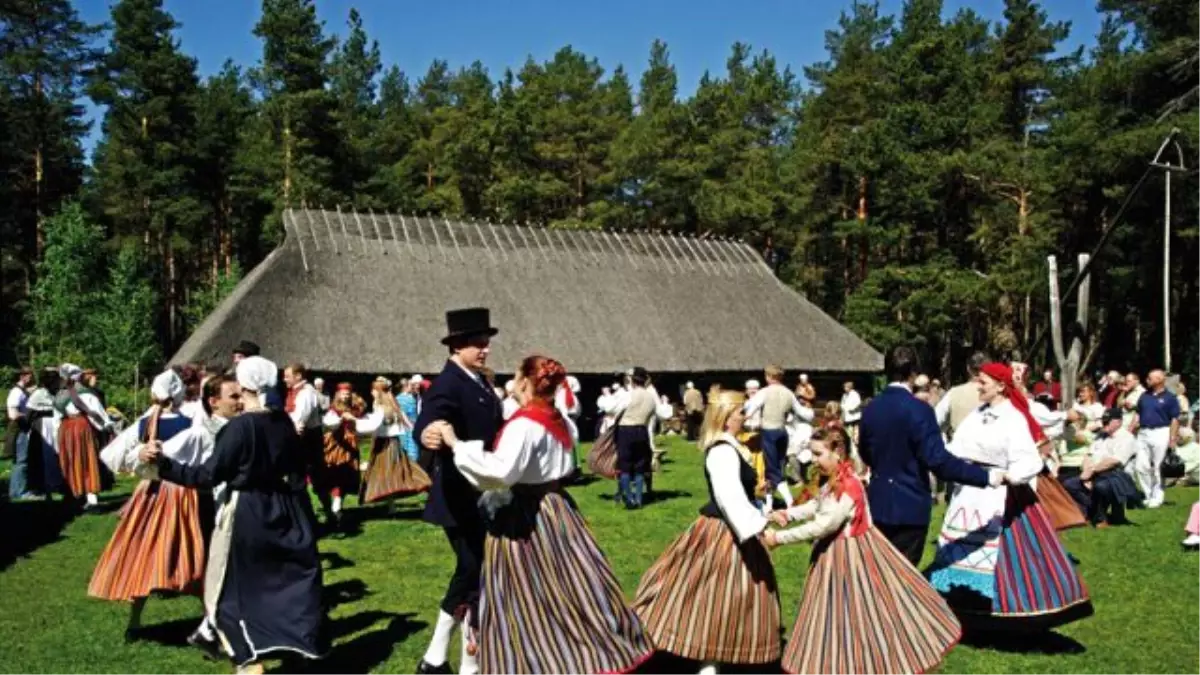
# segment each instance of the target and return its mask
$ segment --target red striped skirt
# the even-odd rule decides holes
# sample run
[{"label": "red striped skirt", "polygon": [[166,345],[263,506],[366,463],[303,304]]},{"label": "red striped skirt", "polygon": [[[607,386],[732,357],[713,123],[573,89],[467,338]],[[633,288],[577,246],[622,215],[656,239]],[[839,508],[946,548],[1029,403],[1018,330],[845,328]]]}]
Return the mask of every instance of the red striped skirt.
[{"label": "red striped skirt", "polygon": [[101,490],[101,479],[96,432],[88,420],[82,416],[66,416],[59,426],[57,447],[60,465],[66,485],[74,497],[81,497],[87,494],[98,494]]},{"label": "red striped skirt", "polygon": [[651,656],[654,648],[637,614],[627,606],[621,588],[606,559],[570,498],[555,491],[541,495],[517,494],[512,503],[500,509],[489,524],[485,542],[479,628],[480,668],[483,673],[584,673],[629,672]]},{"label": "red striped skirt", "polygon": [[738,546],[728,525],[719,519],[702,516],[673,543],[644,575],[637,591],[634,607],[645,623],[651,638],[659,649],[690,659],[733,664],[760,664],[779,659],[781,622],[777,583],[769,554],[756,538]]},{"label": "red striped skirt", "polygon": [[431,484],[430,478],[420,466],[410,460],[403,451],[397,438],[376,438],[365,478],[365,486],[364,503],[370,503],[393,497],[403,497],[428,491]]},{"label": "red striped skirt", "polygon": [[205,548],[200,519],[199,496],[195,489],[183,487],[166,482],[143,480],[123,508],[117,527],[96,566],[88,588],[89,596],[110,600],[125,601],[147,597],[154,591],[176,592],[199,595],[202,589],[205,559]]},{"label": "red striped skirt", "polygon": [[791,673],[923,673],[936,667],[961,636],[961,627],[951,608],[918,570],[887,541],[873,526],[864,536],[840,538],[816,546],[813,561],[806,581],[798,616],[782,660],[783,669]]}]

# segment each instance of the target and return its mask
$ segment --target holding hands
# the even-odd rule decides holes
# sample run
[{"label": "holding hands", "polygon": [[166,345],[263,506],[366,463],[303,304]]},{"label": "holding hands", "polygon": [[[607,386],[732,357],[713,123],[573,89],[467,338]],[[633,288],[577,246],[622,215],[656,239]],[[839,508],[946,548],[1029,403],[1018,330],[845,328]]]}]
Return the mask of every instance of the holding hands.
[{"label": "holding hands", "polygon": [[786,511],[784,510],[776,510],[770,514],[769,518],[773,523],[779,527],[786,527],[790,521]]},{"label": "holding hands", "polygon": [[438,451],[444,448],[452,448],[457,442],[457,438],[451,425],[445,421],[439,420],[429,424],[422,433],[421,438],[421,444],[426,448],[433,451]]},{"label": "holding hands", "polygon": [[153,464],[161,453],[162,445],[161,441],[154,441],[150,443],[139,445],[139,451],[138,456],[140,461],[145,464]]}]

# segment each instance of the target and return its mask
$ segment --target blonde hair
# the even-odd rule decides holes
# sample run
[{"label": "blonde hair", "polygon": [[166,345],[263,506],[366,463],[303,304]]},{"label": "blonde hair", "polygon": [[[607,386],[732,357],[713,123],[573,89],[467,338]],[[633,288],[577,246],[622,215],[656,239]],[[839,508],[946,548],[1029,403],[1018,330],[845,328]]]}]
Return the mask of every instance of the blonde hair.
[{"label": "blonde hair", "polygon": [[726,431],[725,427],[731,415],[744,405],[746,398],[744,393],[734,390],[722,390],[711,396],[700,431],[699,447],[706,450],[715,440],[718,436]]},{"label": "blonde hair", "polygon": [[764,371],[764,378],[769,381],[782,382],[784,375],[784,371],[779,365],[768,365]]},{"label": "blonde hair", "polygon": [[391,381],[381,376],[376,378],[372,385],[372,389],[380,394],[377,403],[381,412],[383,412],[385,422],[389,424],[395,423],[399,416],[400,411],[399,406],[391,389]]}]

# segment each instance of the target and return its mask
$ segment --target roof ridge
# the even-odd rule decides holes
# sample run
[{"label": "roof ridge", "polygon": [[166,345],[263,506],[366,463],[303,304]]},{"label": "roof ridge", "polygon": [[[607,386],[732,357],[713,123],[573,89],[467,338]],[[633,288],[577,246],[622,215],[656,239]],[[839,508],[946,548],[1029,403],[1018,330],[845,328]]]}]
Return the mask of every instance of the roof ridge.
[{"label": "roof ridge", "polygon": [[551,255],[571,253],[600,264],[621,258],[635,269],[647,259],[659,260],[668,273],[700,270],[709,275],[732,275],[751,270],[759,274],[771,274],[769,267],[744,239],[724,236],[699,236],[655,229],[597,229],[496,222],[471,218],[367,211],[343,211],[339,205],[332,211],[322,208],[286,209],[283,215],[285,232],[296,239],[308,270],[306,243],[314,251],[328,250],[336,254],[373,252],[419,257],[426,262],[455,257],[464,263],[463,249],[483,249],[493,261],[515,257],[549,262]]}]

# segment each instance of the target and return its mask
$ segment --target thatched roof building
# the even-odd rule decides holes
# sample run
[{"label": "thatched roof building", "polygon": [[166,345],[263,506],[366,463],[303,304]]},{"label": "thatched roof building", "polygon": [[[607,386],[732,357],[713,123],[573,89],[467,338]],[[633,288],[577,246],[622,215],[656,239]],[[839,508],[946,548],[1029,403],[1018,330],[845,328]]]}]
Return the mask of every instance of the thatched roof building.
[{"label": "thatched roof building", "polygon": [[447,220],[442,218],[289,209],[284,215],[285,242],[253,270],[175,353],[172,362],[228,360],[231,349],[243,338],[258,342],[264,354],[280,362],[301,361],[318,371],[359,374],[433,372],[443,364],[447,351],[440,345],[446,309],[479,305],[489,307],[500,334],[493,343],[492,365],[505,372],[523,355],[536,351],[559,357],[573,373],[608,374],[641,364],[652,373],[731,373],[758,371],[768,363],[819,373],[873,373],[881,369],[881,354],[776,278],[754,250],[744,243],[640,232],[574,231]]}]

